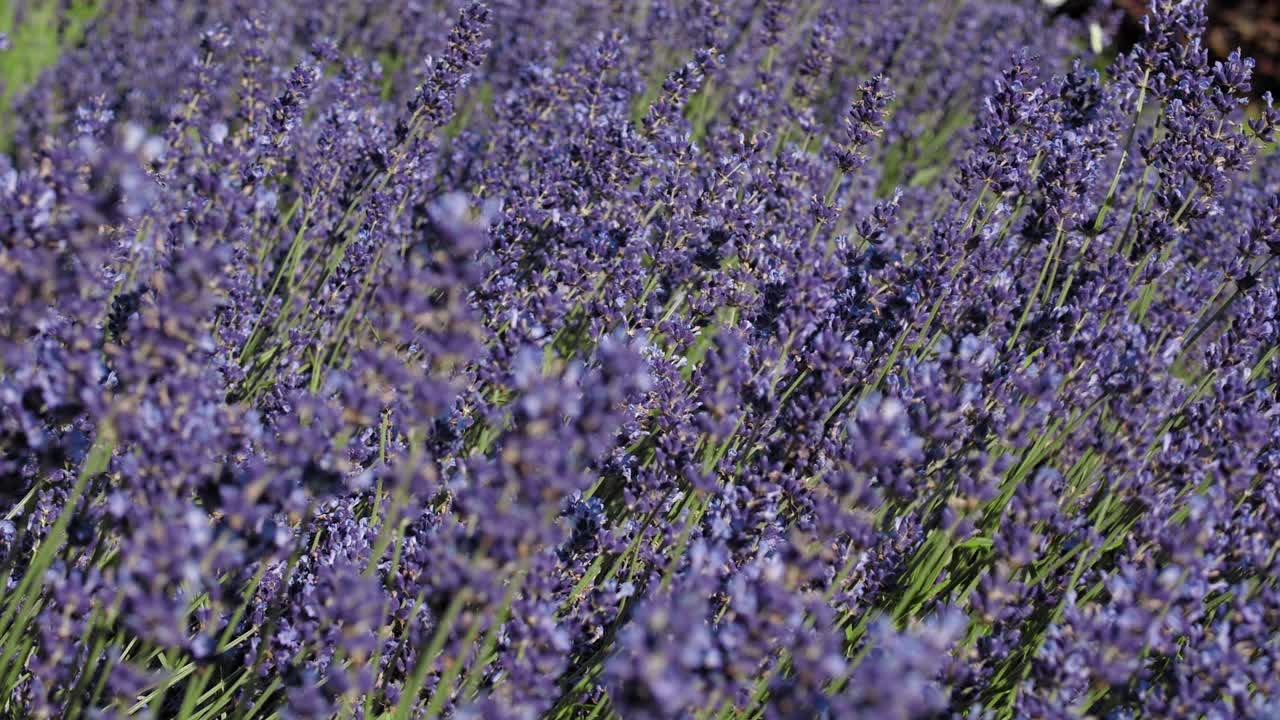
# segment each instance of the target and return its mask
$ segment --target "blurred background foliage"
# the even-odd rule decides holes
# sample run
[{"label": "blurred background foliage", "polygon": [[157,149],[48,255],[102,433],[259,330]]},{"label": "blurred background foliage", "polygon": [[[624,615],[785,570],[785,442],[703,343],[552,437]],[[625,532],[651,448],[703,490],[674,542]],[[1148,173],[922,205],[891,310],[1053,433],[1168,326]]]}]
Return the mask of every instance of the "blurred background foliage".
[{"label": "blurred background foliage", "polygon": [[54,62],[63,48],[79,42],[87,25],[99,10],[101,2],[94,0],[0,0],[0,151],[7,150],[10,134],[10,106],[13,95],[32,82],[43,69]]}]

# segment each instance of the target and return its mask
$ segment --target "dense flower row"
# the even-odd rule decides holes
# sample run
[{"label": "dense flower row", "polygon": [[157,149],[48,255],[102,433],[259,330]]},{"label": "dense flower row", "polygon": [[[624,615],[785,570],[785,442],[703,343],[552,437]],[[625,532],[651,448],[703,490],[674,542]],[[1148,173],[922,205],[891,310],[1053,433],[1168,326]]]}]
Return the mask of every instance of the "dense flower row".
[{"label": "dense flower row", "polygon": [[1114,17],[1047,18],[1036,3],[725,0],[296,3],[277,0],[105,0],[53,66],[15,97],[0,185],[0,711],[16,717],[353,718],[1211,718],[1280,716],[1280,321],[1280,168],[1271,100],[1249,109],[1251,60],[1208,61],[1202,2],[1157,0],[1138,47],[1113,59],[1094,53]]}]

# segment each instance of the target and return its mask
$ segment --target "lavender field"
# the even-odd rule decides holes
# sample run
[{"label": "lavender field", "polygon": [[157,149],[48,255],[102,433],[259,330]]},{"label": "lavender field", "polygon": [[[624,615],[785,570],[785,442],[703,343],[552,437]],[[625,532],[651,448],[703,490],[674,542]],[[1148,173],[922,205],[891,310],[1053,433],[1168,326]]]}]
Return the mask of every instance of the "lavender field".
[{"label": "lavender field", "polygon": [[1075,18],[1028,0],[316,0],[8,0],[0,14],[0,719],[363,720],[1205,719],[1280,717],[1280,109],[1251,86],[1252,59],[1207,52],[1204,0],[1155,0],[1132,49],[1113,42],[1120,15],[1102,2]]}]

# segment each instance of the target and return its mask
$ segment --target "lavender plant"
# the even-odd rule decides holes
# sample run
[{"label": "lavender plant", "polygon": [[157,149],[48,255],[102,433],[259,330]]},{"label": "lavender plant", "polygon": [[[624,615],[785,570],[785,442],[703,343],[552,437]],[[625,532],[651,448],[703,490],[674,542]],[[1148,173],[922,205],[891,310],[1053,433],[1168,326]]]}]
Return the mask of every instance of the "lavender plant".
[{"label": "lavender plant", "polygon": [[[75,28],[45,71],[11,86],[0,183],[0,708],[11,718],[305,718],[1259,718],[1280,715],[1280,319],[1280,165],[1271,97],[1249,107],[1251,60],[1209,61],[1201,0],[1155,0],[1140,44],[1119,56],[1096,54],[1106,17],[1048,17],[1036,3],[968,2],[478,2],[287,3],[274,0],[105,0],[59,6]],[[20,45],[0,37],[0,65],[29,67]]]}]

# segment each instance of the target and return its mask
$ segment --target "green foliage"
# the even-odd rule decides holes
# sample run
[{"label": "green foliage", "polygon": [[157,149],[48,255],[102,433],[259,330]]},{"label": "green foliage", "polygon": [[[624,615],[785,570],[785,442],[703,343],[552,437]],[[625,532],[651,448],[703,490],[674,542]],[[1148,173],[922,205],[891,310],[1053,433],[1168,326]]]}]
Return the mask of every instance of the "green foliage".
[{"label": "green foliage", "polygon": [[34,82],[42,70],[56,62],[63,49],[77,43],[83,35],[86,26],[100,10],[100,4],[95,0],[73,0],[64,12],[60,12],[57,0],[34,0],[20,12],[13,0],[5,0],[0,6],[0,32],[9,35],[9,50],[0,53],[0,151],[7,151],[12,139],[11,108],[14,96]]}]

